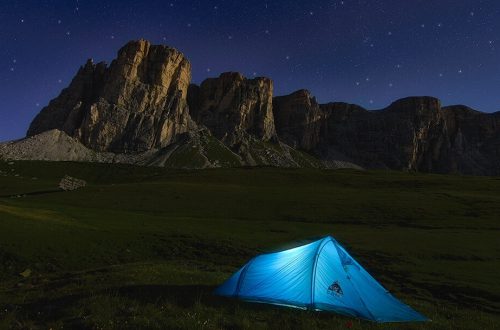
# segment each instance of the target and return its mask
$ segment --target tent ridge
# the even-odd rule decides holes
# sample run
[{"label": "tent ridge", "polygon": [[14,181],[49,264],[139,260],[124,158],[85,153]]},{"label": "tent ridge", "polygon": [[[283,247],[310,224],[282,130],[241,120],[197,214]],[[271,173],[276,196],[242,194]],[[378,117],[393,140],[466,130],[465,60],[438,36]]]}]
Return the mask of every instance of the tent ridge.
[{"label": "tent ridge", "polygon": [[317,262],[322,249],[329,241],[333,242],[333,238],[330,236],[325,236],[321,241],[316,250],[312,267],[311,286],[311,291],[310,308],[314,310],[314,304],[315,304],[314,300],[315,290],[315,282],[316,276]]},{"label": "tent ridge", "polygon": [[241,286],[245,276],[248,269],[252,263],[256,258],[257,257],[254,257],[246,264],[239,277],[238,280],[236,288],[234,294],[235,297],[238,297],[241,289]]}]

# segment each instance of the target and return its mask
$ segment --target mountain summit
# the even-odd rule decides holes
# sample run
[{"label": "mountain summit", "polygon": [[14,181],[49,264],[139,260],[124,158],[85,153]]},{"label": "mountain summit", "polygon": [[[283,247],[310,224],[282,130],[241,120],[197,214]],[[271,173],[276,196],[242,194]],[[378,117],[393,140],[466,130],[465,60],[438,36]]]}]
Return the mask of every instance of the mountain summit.
[{"label": "mountain summit", "polygon": [[360,168],[372,168],[483,175],[500,175],[500,113],[486,114],[461,105],[442,107],[439,100],[431,97],[411,97],[399,100],[382,110],[370,111],[356,105],[337,102],[320,105],[308,90],[300,90],[285,96],[274,97],[272,80],[262,77],[248,79],[235,72],[222,73],[219,77],[206,79],[198,86],[191,83],[191,65],[182,53],[171,47],[150,44],[147,40],[131,41],[119,50],[117,58],[109,65],[88,60],[79,70],[68,87],[36,116],[29,128],[25,139],[0,144],[0,158],[118,162],[146,165],[191,168],[269,165],[285,167]]},{"label": "mountain summit", "polygon": [[58,129],[77,139],[86,146],[98,151],[125,152],[139,152],[167,146],[174,141],[178,134],[186,132],[194,125],[190,118],[187,103],[187,94],[191,76],[191,66],[182,54],[173,48],[152,45],[145,40],[127,43],[118,53],[118,57],[108,66],[104,63],[95,64],[90,60],[80,69],[68,87],[35,117],[28,130],[29,137],[51,129]]}]

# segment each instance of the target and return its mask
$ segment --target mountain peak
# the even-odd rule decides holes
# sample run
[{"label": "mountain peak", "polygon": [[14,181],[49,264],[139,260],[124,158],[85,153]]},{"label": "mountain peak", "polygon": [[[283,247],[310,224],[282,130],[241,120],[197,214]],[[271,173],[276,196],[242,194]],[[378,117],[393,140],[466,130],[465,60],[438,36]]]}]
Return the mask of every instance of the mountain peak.
[{"label": "mountain peak", "polygon": [[392,110],[401,111],[415,109],[427,109],[437,111],[441,110],[441,101],[435,97],[427,96],[412,96],[408,97],[402,98],[395,101],[388,107],[388,110]]},{"label": "mountain peak", "polygon": [[[417,96],[400,99],[380,111],[369,111],[354,104],[335,102],[320,105],[308,89],[300,89],[286,96],[273,97],[273,81],[264,77],[248,79],[238,72],[224,72],[217,77],[204,80],[199,86],[191,84],[191,65],[182,53],[168,46],[156,45],[142,39],[129,42],[118,51],[117,57],[109,66],[102,62],[95,64],[91,58],[80,68],[71,83],[35,117],[28,131],[28,136],[37,136],[46,131],[58,132],[35,138],[11,143],[0,148],[0,157],[12,157],[18,154],[25,159],[36,159],[42,155],[60,160],[79,160],[130,161],[156,165],[179,164],[180,158],[184,167],[235,165],[254,165],[374,168],[405,169],[445,173],[455,172],[470,174],[500,174],[499,160],[500,114],[484,114],[463,106],[441,107],[440,100],[427,96]],[[43,147],[57,149],[57,144],[69,151],[65,153],[44,152]],[[49,139],[54,139],[55,143],[45,143]]]},{"label": "mountain peak", "polygon": [[181,53],[170,47],[159,45],[152,45],[146,40],[128,42],[118,53],[118,57],[107,68],[89,61],[77,74],[68,88],[64,89],[58,97],[49,103],[33,121],[28,131],[29,136],[55,128],[60,129],[83,143],[87,147],[100,151],[127,152],[138,152],[169,145],[177,135],[188,130],[190,122],[186,99],[188,87],[191,79],[191,66]]}]

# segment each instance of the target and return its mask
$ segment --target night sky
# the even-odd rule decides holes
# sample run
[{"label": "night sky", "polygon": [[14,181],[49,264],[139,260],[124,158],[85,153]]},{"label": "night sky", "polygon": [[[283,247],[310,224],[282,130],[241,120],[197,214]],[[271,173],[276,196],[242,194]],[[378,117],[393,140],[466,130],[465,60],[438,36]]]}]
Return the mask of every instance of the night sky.
[{"label": "night sky", "polygon": [[129,40],[143,38],[177,48],[192,62],[194,83],[226,71],[238,71],[247,76],[268,76],[274,80],[275,95],[283,95],[302,88],[310,89],[320,102],[343,101],[359,104],[369,109],[383,108],[398,98],[414,95],[430,95],[438,97],[446,104],[465,104],[482,111],[491,112],[500,110],[500,0],[428,0],[260,1],[180,1],[78,1],[6,0],[0,3],[0,141],[23,137],[32,118],[68,84],[80,66],[88,59],[111,62],[119,48]]}]

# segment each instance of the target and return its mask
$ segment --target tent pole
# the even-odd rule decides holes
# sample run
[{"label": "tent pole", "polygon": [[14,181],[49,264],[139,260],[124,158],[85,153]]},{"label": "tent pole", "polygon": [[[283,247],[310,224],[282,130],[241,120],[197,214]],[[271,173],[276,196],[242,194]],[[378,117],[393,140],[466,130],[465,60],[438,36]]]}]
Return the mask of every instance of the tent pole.
[{"label": "tent pole", "polygon": [[238,280],[237,286],[235,290],[234,297],[238,297],[241,287],[244,277],[245,276],[247,271],[251,264],[255,259],[255,257],[254,257],[247,263],[242,271]]},{"label": "tent pole", "polygon": [[310,310],[314,310],[314,301],[315,283],[316,271],[317,267],[317,263],[321,249],[325,245],[327,241],[332,239],[329,237],[325,237],[320,243],[317,248],[315,252],[315,255],[312,267],[311,288],[311,297],[309,307]]}]

